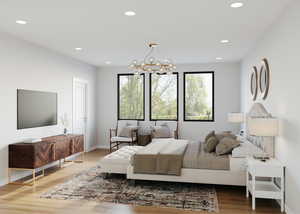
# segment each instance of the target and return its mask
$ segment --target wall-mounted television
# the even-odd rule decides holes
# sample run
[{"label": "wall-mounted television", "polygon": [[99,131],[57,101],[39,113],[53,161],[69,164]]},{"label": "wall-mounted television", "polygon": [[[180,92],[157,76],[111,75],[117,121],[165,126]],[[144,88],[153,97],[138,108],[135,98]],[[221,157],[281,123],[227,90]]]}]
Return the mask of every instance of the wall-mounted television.
[{"label": "wall-mounted television", "polygon": [[36,91],[30,90],[17,89],[17,128],[22,129],[40,127],[46,126],[57,125],[57,93],[49,92]]}]

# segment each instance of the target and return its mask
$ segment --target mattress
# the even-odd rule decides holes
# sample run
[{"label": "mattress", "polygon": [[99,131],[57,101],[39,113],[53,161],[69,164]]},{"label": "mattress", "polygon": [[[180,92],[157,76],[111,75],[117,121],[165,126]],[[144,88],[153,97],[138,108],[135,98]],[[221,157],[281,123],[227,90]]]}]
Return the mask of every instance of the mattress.
[{"label": "mattress", "polygon": [[209,153],[205,152],[203,146],[204,148],[203,143],[199,142],[192,141],[188,144],[183,160],[183,168],[196,169],[202,169],[223,170],[230,170],[230,160],[228,155],[217,156],[216,153]]}]

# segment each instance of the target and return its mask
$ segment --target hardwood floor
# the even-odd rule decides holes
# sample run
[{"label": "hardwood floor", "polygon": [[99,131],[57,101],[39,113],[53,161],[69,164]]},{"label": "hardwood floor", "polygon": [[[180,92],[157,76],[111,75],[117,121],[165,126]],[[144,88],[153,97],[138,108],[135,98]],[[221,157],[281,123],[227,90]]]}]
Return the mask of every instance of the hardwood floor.
[{"label": "hardwood floor", "polygon": [[[42,193],[46,192],[56,185],[66,181],[71,178],[74,174],[79,172],[84,169],[94,166],[99,159],[107,153],[105,150],[96,150],[85,155],[86,159],[84,163],[70,165],[61,169],[57,168],[50,169],[46,171],[46,176],[38,181],[38,186],[34,189],[31,187],[24,187],[12,185],[7,185],[0,188],[0,214],[51,214],[55,213],[62,214],[114,214],[158,214],[162,213],[167,214],[185,214],[207,213],[205,212],[198,212],[184,211],[177,209],[172,209],[149,207],[136,207],[125,205],[105,203],[101,203],[89,201],[74,201],[46,199],[38,198]],[[220,214],[280,214],[280,208],[274,200],[257,200],[257,211],[251,211],[251,200],[245,198],[245,188],[226,186],[216,186],[220,210]]]}]

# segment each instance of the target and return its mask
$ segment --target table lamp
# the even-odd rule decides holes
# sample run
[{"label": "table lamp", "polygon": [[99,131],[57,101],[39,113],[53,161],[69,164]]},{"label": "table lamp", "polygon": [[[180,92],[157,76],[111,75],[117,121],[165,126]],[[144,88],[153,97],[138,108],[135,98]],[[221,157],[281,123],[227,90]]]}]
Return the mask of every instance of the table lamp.
[{"label": "table lamp", "polygon": [[228,116],[228,122],[233,123],[243,123],[245,120],[244,113],[229,113]]},{"label": "table lamp", "polygon": [[[278,119],[274,118],[250,118],[248,121],[248,130],[250,135],[252,135],[260,137],[273,137],[278,136],[279,132],[279,123]],[[263,147],[264,153],[266,153],[264,144]],[[263,158],[264,160],[266,159],[264,158]]]}]

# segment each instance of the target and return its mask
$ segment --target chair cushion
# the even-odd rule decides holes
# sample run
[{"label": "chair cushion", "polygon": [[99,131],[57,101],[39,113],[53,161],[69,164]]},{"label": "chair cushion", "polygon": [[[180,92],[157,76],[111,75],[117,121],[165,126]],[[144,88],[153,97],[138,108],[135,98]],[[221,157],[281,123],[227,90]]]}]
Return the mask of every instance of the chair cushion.
[{"label": "chair cushion", "polygon": [[111,140],[111,142],[131,142],[136,141],[136,137],[135,136],[132,140],[132,138],[125,137],[121,137],[115,136],[117,137],[112,137]]},{"label": "chair cushion", "polygon": [[137,127],[135,126],[126,126],[122,128],[118,136],[120,137],[124,137],[131,138],[132,136],[132,132],[133,130],[137,130]]},{"label": "chair cushion", "polygon": [[136,128],[138,127],[138,121],[134,120],[119,120],[118,123],[117,136],[120,136],[121,131],[123,130],[121,129],[127,126],[137,127]]}]

